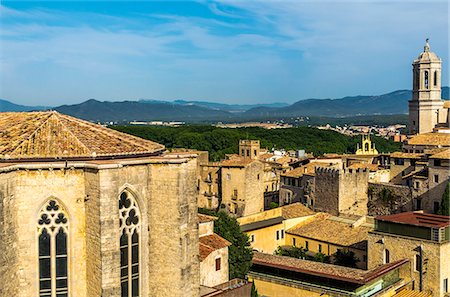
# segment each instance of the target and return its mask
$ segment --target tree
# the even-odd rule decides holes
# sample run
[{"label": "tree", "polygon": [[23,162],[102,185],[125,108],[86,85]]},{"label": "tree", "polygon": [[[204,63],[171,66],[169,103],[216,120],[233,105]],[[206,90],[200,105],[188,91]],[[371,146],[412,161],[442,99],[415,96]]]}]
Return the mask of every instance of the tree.
[{"label": "tree", "polygon": [[251,293],[251,297],[259,297],[259,295],[257,289],[256,289],[254,281],[252,282]]},{"label": "tree", "polygon": [[319,262],[326,263],[330,263],[330,257],[324,254],[319,252],[320,253],[316,253],[313,258],[314,261]]},{"label": "tree", "polygon": [[218,218],[214,223],[214,232],[233,244],[229,247],[229,273],[230,279],[237,278],[245,278],[250,268],[253,255],[248,236],[240,230],[240,226],[236,219],[236,218],[230,216],[224,211],[219,211],[217,214]]},{"label": "tree", "polygon": [[303,259],[306,257],[306,250],[301,247],[294,247],[296,246],[288,247],[284,247],[278,246],[274,253],[275,255],[292,257],[296,258]]},{"label": "tree", "polygon": [[338,249],[336,253],[333,254],[334,258],[334,262],[333,264],[342,266],[351,267],[356,267],[356,263],[359,262],[359,259],[355,257],[355,256],[354,252],[346,249],[344,250]]},{"label": "tree", "polygon": [[450,181],[447,185],[442,197],[442,199],[440,207],[437,214],[449,216],[450,214]]}]

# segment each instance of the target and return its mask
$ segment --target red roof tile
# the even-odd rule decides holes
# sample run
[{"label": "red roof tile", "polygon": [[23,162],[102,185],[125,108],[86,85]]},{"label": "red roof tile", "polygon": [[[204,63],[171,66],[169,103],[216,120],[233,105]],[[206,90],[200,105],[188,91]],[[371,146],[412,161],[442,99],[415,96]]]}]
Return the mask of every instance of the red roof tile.
[{"label": "red roof tile", "polygon": [[375,218],[378,220],[404,224],[411,225],[427,227],[437,227],[437,228],[449,226],[450,224],[450,216],[437,215],[419,212],[405,212],[403,213],[389,215],[379,216]]}]

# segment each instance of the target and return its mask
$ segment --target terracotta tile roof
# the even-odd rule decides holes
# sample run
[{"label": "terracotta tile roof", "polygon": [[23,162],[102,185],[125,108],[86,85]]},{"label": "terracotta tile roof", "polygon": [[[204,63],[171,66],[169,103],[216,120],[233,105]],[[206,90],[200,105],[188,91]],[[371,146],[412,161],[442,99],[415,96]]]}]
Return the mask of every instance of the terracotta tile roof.
[{"label": "terracotta tile roof", "polygon": [[435,154],[431,155],[430,158],[437,159],[450,159],[450,149],[445,149],[447,150],[444,150]]},{"label": "terracotta tile roof", "polygon": [[450,146],[450,134],[448,133],[426,133],[422,134],[419,134],[414,136],[407,140],[408,144],[411,145],[435,145]]},{"label": "terracotta tile roof", "polygon": [[403,224],[410,225],[426,227],[434,228],[438,228],[445,227],[450,225],[450,216],[446,216],[419,212],[403,212],[403,213],[381,216],[376,217],[376,220]]},{"label": "terracotta tile roof", "polygon": [[397,152],[393,152],[395,153],[391,153],[390,156],[392,158],[404,158],[415,159],[419,159],[424,155],[419,153],[415,153]]},{"label": "terracotta tile roof", "polygon": [[153,154],[163,150],[164,146],[157,143],[123,133],[95,124],[52,111],[46,112],[14,112],[0,113],[0,159],[23,159],[86,158],[110,156],[123,156]]},{"label": "terracotta tile roof", "polygon": [[218,219],[217,217],[212,216],[198,213],[198,219],[199,223],[204,223],[214,221]]},{"label": "terracotta tile roof", "polygon": [[306,222],[301,223],[287,230],[286,233],[295,235],[342,246],[352,246],[356,248],[361,248],[366,245],[364,243],[368,237],[368,232],[373,229],[364,226],[354,227],[351,224],[339,221],[329,219],[331,215],[324,214],[320,214]]},{"label": "terracotta tile roof", "polygon": [[222,166],[229,167],[244,167],[255,161],[255,160],[249,158],[237,157],[232,157],[234,158],[227,159],[220,162],[221,167]]},{"label": "terracotta tile roof", "polygon": [[295,218],[312,215],[316,214],[316,213],[307,207],[302,204],[298,202],[289,205],[283,206],[281,207],[282,211],[282,217],[285,219],[290,219]]},{"label": "terracotta tile roof", "polygon": [[352,169],[368,169],[370,171],[374,172],[378,170],[379,168],[377,164],[359,163],[354,163],[347,168]]},{"label": "terracotta tile roof", "polygon": [[372,270],[365,270],[312,261],[283,256],[272,255],[258,252],[254,252],[252,261],[254,265],[261,265],[291,271],[337,280],[358,284],[365,284],[408,262],[408,260],[406,259],[382,265]]},{"label": "terracotta tile roof", "polygon": [[262,160],[266,160],[274,156],[274,154],[270,153],[265,153],[260,155],[259,154],[258,159]]},{"label": "terracotta tile roof", "polygon": [[294,177],[296,178],[300,177],[304,175],[310,175],[314,176],[315,174],[315,170],[316,166],[319,167],[332,167],[335,165],[331,164],[322,162],[310,162],[310,163],[303,165],[292,170],[285,172],[287,173],[282,174],[282,176],[290,177]]},{"label": "terracotta tile roof", "polygon": [[211,253],[216,250],[218,250],[227,247],[231,245],[231,243],[217,234],[213,233],[214,234],[199,237],[199,244],[200,260],[202,261]]}]

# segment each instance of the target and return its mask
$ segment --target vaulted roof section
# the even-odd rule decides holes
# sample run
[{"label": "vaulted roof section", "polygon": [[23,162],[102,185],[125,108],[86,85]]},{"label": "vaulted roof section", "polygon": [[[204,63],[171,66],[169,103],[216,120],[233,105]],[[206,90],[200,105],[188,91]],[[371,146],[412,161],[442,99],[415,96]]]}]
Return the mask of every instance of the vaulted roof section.
[{"label": "vaulted roof section", "polygon": [[0,113],[0,160],[43,159],[74,159],[111,158],[141,156],[158,154],[164,150],[164,146],[160,144],[123,133],[95,124],[52,111],[45,112],[12,112]]}]

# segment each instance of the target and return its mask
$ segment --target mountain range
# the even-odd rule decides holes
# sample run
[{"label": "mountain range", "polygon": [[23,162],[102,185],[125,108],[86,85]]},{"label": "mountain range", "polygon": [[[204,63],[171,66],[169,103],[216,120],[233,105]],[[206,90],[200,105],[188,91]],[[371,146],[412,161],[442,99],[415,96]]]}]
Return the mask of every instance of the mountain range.
[{"label": "mountain range", "polygon": [[[156,100],[122,101],[121,102],[101,101],[91,99],[79,104],[66,105],[50,108],[60,112],[87,120],[105,122],[154,121],[158,120],[195,122],[204,121],[233,121],[258,119],[258,120],[288,117],[309,116],[345,117],[359,115],[381,115],[404,114],[408,113],[408,101],[412,95],[410,90],[400,90],[377,96],[354,96],[335,99],[308,99],[298,101],[290,105],[283,103],[245,105],[195,101],[177,100],[172,102]],[[24,111],[49,109],[49,107],[39,106],[27,106],[19,105],[0,99],[0,111]],[[442,98],[449,99],[449,87],[442,87]]]}]

